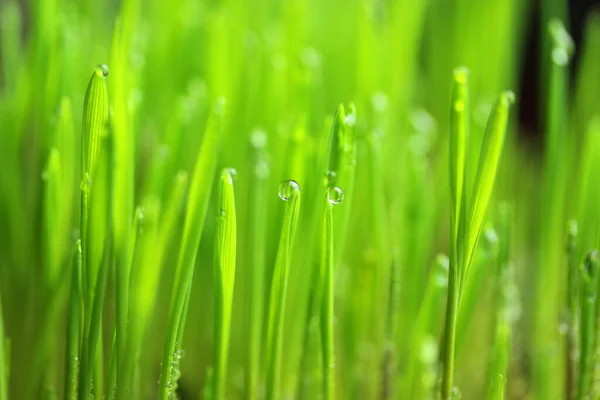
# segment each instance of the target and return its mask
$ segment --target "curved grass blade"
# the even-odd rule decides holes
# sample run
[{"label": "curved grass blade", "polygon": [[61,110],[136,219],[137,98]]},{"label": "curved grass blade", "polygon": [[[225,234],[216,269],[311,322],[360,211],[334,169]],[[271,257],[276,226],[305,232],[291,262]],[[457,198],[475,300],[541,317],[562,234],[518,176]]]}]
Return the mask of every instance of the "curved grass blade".
[{"label": "curved grass blade", "polygon": [[599,263],[597,251],[591,251],[586,258],[581,273],[580,323],[580,343],[579,378],[576,399],[581,400],[591,397],[592,383],[592,379],[594,368],[594,353],[596,346],[596,331],[597,321],[596,308],[598,284],[598,271]]},{"label": "curved grass blade", "polygon": [[215,259],[214,270],[216,294],[215,309],[215,332],[213,394],[215,399],[226,398],[225,393],[227,378],[227,371],[233,299],[236,261],[236,218],[233,179],[236,174],[233,170],[226,168],[221,173],[220,180],[216,235],[215,236]]},{"label": "curved grass blade", "polygon": [[173,364],[179,331],[182,335],[186,317],[186,305],[190,294],[197,251],[204,226],[219,149],[221,117],[223,113],[224,101],[220,100],[208,122],[199,154],[196,163],[190,189],[181,245],[178,258],[177,267],[168,320],[168,330],[163,352],[158,398],[162,400],[167,400],[171,394],[173,383]]},{"label": "curved grass blade", "polygon": [[467,275],[480,235],[484,216],[491,197],[497,171],[505,140],[508,122],[510,106],[515,102],[515,94],[510,91],[505,91],[499,97],[490,115],[484,136],[472,193],[470,198],[466,234],[466,244],[463,276]]},{"label": "curved grass blade", "polygon": [[323,207],[323,214],[321,224],[321,247],[320,270],[322,294],[321,292],[320,322],[322,353],[323,383],[322,399],[329,400],[334,400],[335,363],[334,338],[334,242],[333,206],[340,203],[344,197],[342,190],[338,187],[330,187],[327,190]]},{"label": "curved grass blade", "polygon": [[272,280],[271,286],[268,322],[267,343],[266,388],[266,400],[273,400],[281,397],[280,382],[283,335],[283,330],[285,318],[285,309],[289,271],[291,263],[292,250],[299,212],[300,204],[300,186],[294,181],[283,181],[279,188],[279,195],[282,200],[287,201],[284,213],[280,240]]}]

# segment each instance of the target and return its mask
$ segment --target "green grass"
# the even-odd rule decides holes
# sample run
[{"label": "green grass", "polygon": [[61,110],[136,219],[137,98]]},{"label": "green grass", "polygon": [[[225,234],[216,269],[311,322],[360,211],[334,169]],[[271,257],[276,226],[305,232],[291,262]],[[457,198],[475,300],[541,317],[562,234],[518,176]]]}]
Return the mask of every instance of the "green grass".
[{"label": "green grass", "polygon": [[[574,48],[565,1],[495,0],[315,1],[171,0],[76,1],[6,0],[0,10],[0,399],[302,399],[579,399],[600,397],[600,312],[597,252],[600,247],[600,115],[597,109],[600,99],[600,20],[597,13],[589,14],[580,47]],[[539,101],[521,107],[532,95],[520,92],[523,66],[534,55],[541,60],[536,75]],[[541,25],[536,55],[525,47],[539,5]],[[532,109],[538,124],[521,126],[519,113]]]}]

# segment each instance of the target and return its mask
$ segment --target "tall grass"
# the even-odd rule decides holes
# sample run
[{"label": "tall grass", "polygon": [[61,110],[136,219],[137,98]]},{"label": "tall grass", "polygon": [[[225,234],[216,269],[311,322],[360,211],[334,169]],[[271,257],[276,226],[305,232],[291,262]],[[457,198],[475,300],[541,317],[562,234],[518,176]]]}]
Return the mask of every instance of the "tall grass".
[{"label": "tall grass", "polygon": [[[288,1],[123,0],[118,2],[7,0],[0,8],[0,400],[52,398],[83,399],[205,398],[210,399],[421,399],[598,398],[600,344],[597,249],[600,245],[599,164],[600,21],[596,12],[589,15],[581,44],[575,49],[567,23],[567,2],[518,0]],[[533,56],[539,58],[537,101],[529,104],[534,89],[519,84]],[[538,11],[541,24],[537,54],[524,51]],[[539,124],[521,124],[528,111]]]}]

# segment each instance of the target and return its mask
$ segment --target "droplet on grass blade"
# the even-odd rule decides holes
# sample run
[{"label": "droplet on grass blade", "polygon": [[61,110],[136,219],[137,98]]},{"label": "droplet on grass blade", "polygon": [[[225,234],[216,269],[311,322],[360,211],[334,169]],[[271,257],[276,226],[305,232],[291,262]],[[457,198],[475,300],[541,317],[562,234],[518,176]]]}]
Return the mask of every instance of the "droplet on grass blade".
[{"label": "droplet on grass blade", "polygon": [[342,202],[344,198],[344,194],[341,188],[340,188],[336,186],[328,188],[327,193],[328,199],[331,204],[334,205],[338,204]]},{"label": "droplet on grass blade", "polygon": [[557,66],[567,66],[574,52],[574,42],[562,23],[559,19],[553,19],[548,23],[548,27],[552,43],[551,59]]},{"label": "droplet on grass blade", "polygon": [[278,194],[281,199],[285,201],[288,201],[294,194],[299,192],[300,188],[297,182],[293,180],[286,180],[281,183],[279,187]]}]

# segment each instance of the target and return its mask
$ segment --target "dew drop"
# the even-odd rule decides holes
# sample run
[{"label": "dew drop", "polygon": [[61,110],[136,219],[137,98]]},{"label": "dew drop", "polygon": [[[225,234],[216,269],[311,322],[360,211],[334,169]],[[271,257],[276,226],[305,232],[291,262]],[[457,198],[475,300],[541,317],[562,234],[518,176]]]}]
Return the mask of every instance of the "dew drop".
[{"label": "dew drop", "polygon": [[342,202],[344,198],[344,194],[341,188],[335,186],[327,189],[327,194],[329,202],[334,205]]},{"label": "dew drop", "polygon": [[229,174],[233,183],[234,182],[237,180],[237,176],[238,174],[236,169],[232,168],[227,168]]},{"label": "dew drop", "polygon": [[459,387],[453,387],[451,395],[451,400],[458,400],[462,398],[462,394],[458,388]]},{"label": "dew drop", "polygon": [[468,74],[469,76],[469,71],[467,67],[463,66],[459,67],[454,70],[454,80],[458,83],[459,83],[463,84],[467,82]]},{"label": "dew drop", "polygon": [[293,196],[294,192],[299,192],[300,188],[297,182],[293,180],[287,180],[282,182],[279,186],[278,194],[281,199],[285,201],[287,201]]},{"label": "dew drop", "polygon": [[49,176],[49,175],[48,171],[44,170],[45,171],[42,171],[41,177],[43,181],[47,181]]},{"label": "dew drop", "polygon": [[81,182],[80,187],[81,191],[89,192],[92,182],[90,175],[86,173],[84,177]]},{"label": "dew drop", "polygon": [[349,114],[344,117],[344,122],[346,126],[353,127],[356,123],[356,116],[353,112],[352,114]]},{"label": "dew drop", "polygon": [[337,178],[336,172],[335,171],[327,170],[324,177],[325,183],[328,186],[334,186],[336,182]]},{"label": "dew drop", "polygon": [[105,64],[99,64],[96,68],[96,70],[102,74],[102,77],[106,78],[107,77],[109,73],[109,69],[107,65]]},{"label": "dew drop", "polygon": [[513,91],[507,90],[502,93],[502,98],[506,101],[508,105],[511,105],[515,103],[516,99],[515,93]]},{"label": "dew drop", "polygon": [[569,60],[569,55],[566,49],[562,47],[555,47],[552,51],[552,60],[556,65],[561,66],[565,66],[568,64]]}]

